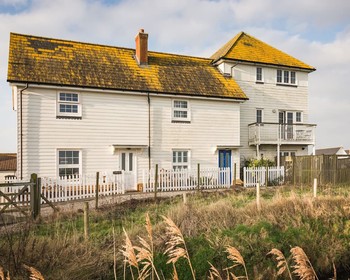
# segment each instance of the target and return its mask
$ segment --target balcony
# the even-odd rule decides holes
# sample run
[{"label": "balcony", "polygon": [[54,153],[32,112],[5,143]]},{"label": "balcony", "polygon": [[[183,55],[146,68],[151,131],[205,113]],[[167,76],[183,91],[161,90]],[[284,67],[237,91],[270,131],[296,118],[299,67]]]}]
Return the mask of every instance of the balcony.
[{"label": "balcony", "polygon": [[255,123],[248,125],[249,134],[248,139],[249,145],[273,144],[276,145],[315,145],[315,132],[316,124],[290,124],[268,123]]}]

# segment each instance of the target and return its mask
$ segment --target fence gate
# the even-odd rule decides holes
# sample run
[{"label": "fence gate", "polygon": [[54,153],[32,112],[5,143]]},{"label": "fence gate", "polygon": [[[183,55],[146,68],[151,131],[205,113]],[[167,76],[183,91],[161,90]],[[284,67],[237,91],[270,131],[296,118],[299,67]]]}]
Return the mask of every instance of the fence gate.
[{"label": "fence gate", "polygon": [[0,216],[6,212],[13,212],[15,211],[27,217],[31,216],[28,210],[30,210],[30,200],[31,193],[30,191],[36,183],[28,182],[21,182],[17,183],[4,183],[0,184]]}]

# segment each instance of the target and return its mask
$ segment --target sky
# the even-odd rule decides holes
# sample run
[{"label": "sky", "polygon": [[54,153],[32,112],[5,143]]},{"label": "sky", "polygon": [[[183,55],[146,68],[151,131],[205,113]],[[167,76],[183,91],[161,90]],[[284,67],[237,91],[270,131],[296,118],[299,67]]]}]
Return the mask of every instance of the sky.
[{"label": "sky", "polygon": [[342,146],[346,149],[350,149],[350,91],[346,80],[350,77],[350,1],[346,0],[188,0],[53,0],[0,0],[0,152],[16,152],[16,115],[12,108],[11,88],[7,82],[7,70],[9,38],[10,32],[123,47],[134,48],[134,39],[139,29],[143,28],[149,35],[149,50],[197,56],[208,57],[239,32],[243,31],[315,67],[317,71],[309,74],[309,123],[317,123],[316,136],[316,148],[322,148]]}]

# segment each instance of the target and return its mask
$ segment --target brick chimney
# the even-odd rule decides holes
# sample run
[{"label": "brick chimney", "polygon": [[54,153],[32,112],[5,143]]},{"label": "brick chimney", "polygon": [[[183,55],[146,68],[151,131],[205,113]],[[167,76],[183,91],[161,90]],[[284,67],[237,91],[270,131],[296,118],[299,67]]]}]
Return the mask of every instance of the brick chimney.
[{"label": "brick chimney", "polygon": [[139,65],[147,65],[148,63],[148,34],[146,33],[144,33],[144,29],[140,29],[139,33],[137,34],[135,38],[136,48],[136,59]]}]

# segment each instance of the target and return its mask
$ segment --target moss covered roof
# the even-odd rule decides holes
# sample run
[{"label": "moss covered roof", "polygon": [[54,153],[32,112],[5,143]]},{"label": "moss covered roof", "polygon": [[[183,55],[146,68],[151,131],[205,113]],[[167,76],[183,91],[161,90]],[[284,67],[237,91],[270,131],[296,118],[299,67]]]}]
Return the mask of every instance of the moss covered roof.
[{"label": "moss covered roof", "polygon": [[315,68],[283,52],[251,36],[243,32],[241,32],[229,41],[215,53],[210,57],[215,61],[221,59],[229,59],[238,61],[258,63],[280,66],[292,67],[302,69],[309,71],[314,71]]},{"label": "moss covered roof", "polygon": [[139,66],[134,57],[135,50],[131,49],[47,38],[11,33],[10,38],[8,73],[7,81],[12,82],[35,83],[53,85],[96,88],[118,90],[176,94],[241,99],[247,99],[246,95],[232,78],[224,77],[212,63],[210,59],[155,52],[148,52],[148,66]]}]

